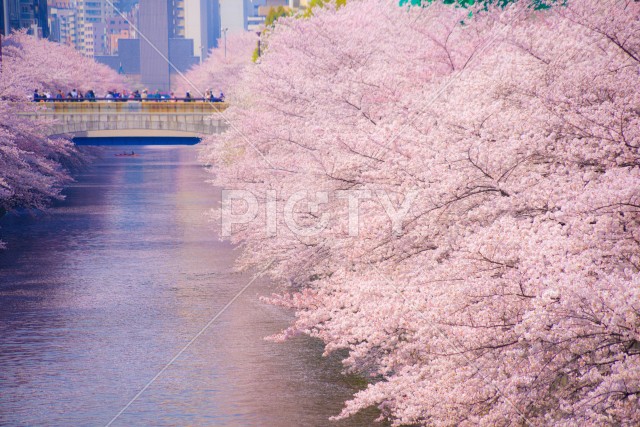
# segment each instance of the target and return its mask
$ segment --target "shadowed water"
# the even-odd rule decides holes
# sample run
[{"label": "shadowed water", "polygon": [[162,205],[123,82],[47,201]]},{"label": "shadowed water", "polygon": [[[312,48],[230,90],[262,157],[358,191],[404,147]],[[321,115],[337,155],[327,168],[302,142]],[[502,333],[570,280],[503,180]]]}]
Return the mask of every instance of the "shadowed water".
[{"label": "shadowed water", "polygon": [[[196,147],[134,147],[139,157],[119,158],[112,155],[123,148],[105,148],[105,155],[66,191],[67,198],[45,214],[9,216],[0,221],[0,237],[8,243],[8,250],[0,252],[0,426],[104,426],[250,281],[250,276],[233,273],[234,248],[218,240],[204,214],[219,201],[219,190],[203,183],[209,176],[196,161]],[[327,418],[340,412],[343,401],[357,391],[357,380],[342,376],[338,359],[321,357],[322,346],[314,340],[299,338],[281,345],[262,340],[285,327],[292,314],[260,302],[257,297],[274,291],[266,281],[258,280],[226,311],[114,421],[113,426],[217,426],[370,426],[376,414],[368,413],[347,421],[331,422]]]}]

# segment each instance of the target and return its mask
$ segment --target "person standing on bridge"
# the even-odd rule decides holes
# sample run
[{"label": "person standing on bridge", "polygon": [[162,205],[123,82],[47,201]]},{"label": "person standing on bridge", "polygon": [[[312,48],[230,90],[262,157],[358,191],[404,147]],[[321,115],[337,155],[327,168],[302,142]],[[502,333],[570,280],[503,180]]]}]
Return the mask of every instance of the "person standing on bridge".
[{"label": "person standing on bridge", "polygon": [[212,95],[210,99],[211,102],[224,102],[224,95],[222,91],[220,91],[220,93],[218,97],[216,97]]}]

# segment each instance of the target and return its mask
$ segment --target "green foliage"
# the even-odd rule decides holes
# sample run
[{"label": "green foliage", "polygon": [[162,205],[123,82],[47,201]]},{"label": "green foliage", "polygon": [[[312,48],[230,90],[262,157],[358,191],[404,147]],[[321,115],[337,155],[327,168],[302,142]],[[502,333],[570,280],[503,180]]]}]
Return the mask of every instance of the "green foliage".
[{"label": "green foliage", "polygon": [[[400,5],[402,6],[406,5],[419,6],[427,5],[435,1],[441,1],[445,4],[456,4],[457,6],[467,8],[475,5],[476,4],[486,4],[484,5],[496,4],[503,7],[510,3],[513,3],[519,0],[400,0]],[[536,9],[548,9],[552,4],[557,2],[557,0],[528,0],[534,5]]]},{"label": "green foliage", "polygon": [[265,27],[269,27],[273,26],[275,22],[278,18],[291,15],[288,9],[281,5],[276,8],[275,7],[271,7],[265,19]]},{"label": "green foliage", "polygon": [[[306,10],[303,15],[306,19],[307,18],[313,15],[313,10],[318,7],[324,7],[327,3],[331,3],[331,0],[311,0]],[[346,0],[334,0],[335,4],[338,8],[343,6],[346,4]]]},{"label": "green foliage", "polygon": [[257,61],[259,57],[259,47],[258,49],[257,45],[252,54],[252,60],[254,63],[257,62]]}]

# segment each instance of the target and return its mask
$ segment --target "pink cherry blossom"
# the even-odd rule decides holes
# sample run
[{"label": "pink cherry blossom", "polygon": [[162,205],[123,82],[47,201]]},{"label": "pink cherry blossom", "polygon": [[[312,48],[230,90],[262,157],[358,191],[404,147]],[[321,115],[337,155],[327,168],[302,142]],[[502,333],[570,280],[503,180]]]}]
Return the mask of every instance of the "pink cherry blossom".
[{"label": "pink cherry blossom", "polygon": [[21,114],[38,112],[44,104],[29,102],[35,88],[42,93],[46,90],[52,91],[54,96],[57,89],[67,92],[74,88],[84,90],[93,89],[99,92],[123,83],[117,74],[105,66],[99,64],[68,47],[30,36],[23,32],[16,32],[2,40],[2,62],[0,72],[0,214],[15,208],[44,208],[50,200],[62,198],[60,192],[63,185],[71,180],[69,169],[85,160],[83,156],[73,145],[68,138],[47,136],[51,122],[44,119],[36,120]]},{"label": "pink cherry blossom", "polygon": [[[395,425],[638,425],[640,421],[640,152],[640,3],[629,0],[574,0],[546,11],[535,11],[521,2],[503,9],[478,10],[469,18],[468,10],[435,4],[422,8],[401,8],[393,0],[348,1],[345,7],[318,9],[310,19],[281,18],[267,39],[268,47],[258,64],[247,66],[238,85],[238,98],[226,113],[234,127],[206,142],[202,156],[212,167],[216,186],[250,191],[262,202],[272,190],[282,199],[298,191],[383,190],[397,207],[410,191],[419,191],[400,233],[393,233],[385,208],[374,198],[361,202],[358,236],[347,235],[344,222],[336,221],[316,236],[300,236],[290,231],[279,214],[277,234],[265,233],[264,216],[236,228],[232,239],[244,247],[241,266],[258,269],[270,264],[269,273],[284,289],[270,301],[295,309],[296,322],[276,339],[304,333],[324,340],[327,353],[345,349],[344,369],[368,376],[371,384],[348,401],[339,418],[373,405]],[[348,205],[344,199],[331,198],[324,208],[336,218],[347,218]],[[299,208],[300,220],[312,223],[316,216]]]},{"label": "pink cherry blossom", "polygon": [[225,39],[218,39],[218,47],[211,50],[209,55],[205,61],[189,70],[178,83],[178,92],[191,91],[196,91],[197,96],[201,96],[208,90],[213,90],[215,97],[221,91],[228,95],[232,93],[235,85],[240,79],[242,73],[252,61],[252,51],[257,48],[257,34],[246,32],[228,34],[225,48]]}]

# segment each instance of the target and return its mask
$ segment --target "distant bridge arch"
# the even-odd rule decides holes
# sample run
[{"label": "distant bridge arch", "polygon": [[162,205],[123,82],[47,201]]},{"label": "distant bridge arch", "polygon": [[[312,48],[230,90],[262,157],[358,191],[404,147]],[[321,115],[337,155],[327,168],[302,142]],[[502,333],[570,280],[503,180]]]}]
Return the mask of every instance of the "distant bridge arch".
[{"label": "distant bridge arch", "polygon": [[71,135],[75,137],[202,137],[209,135],[221,133],[228,127],[221,113],[227,108],[227,104],[223,103],[166,101],[128,101],[124,102],[108,101],[100,101],[90,102],[86,100],[82,102],[41,102],[43,107],[39,112],[27,114],[39,118],[50,118],[54,120],[49,132],[50,136],[61,135]]}]

